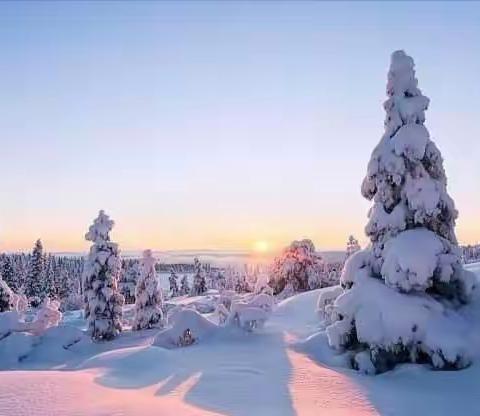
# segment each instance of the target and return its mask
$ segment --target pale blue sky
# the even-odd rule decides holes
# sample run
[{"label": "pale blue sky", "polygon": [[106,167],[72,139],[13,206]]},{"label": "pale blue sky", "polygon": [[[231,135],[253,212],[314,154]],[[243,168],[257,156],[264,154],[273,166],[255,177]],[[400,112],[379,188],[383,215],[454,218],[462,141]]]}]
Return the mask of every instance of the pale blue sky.
[{"label": "pale blue sky", "polygon": [[369,202],[362,199],[359,189],[371,151],[383,132],[385,85],[390,52],[404,48],[416,61],[420,88],[432,99],[426,124],[443,154],[449,180],[449,189],[459,208],[458,236],[462,242],[480,241],[480,129],[478,121],[480,102],[480,3],[438,2],[245,2],[83,2],[9,2],[0,4],[0,181],[0,250],[29,249],[34,239],[42,237],[48,250],[76,250],[86,248],[83,234],[100,207],[106,210],[117,223],[114,237],[126,249],[249,248],[263,239],[276,248],[295,238],[311,237],[319,248],[342,248],[350,231],[364,241],[363,231]]}]

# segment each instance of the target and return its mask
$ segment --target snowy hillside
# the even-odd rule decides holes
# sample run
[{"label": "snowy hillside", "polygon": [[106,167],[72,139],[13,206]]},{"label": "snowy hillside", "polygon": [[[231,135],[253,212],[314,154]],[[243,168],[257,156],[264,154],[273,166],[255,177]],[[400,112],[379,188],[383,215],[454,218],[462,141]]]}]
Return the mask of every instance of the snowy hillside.
[{"label": "snowy hillside", "polygon": [[[236,415],[366,415],[375,414],[390,415],[451,414],[474,415],[478,402],[476,382],[480,377],[480,360],[465,370],[454,372],[437,372],[418,365],[403,365],[391,372],[374,377],[362,375],[344,367],[344,357],[331,352],[315,311],[320,289],[295,296],[279,303],[262,330],[247,332],[232,328],[210,333],[196,344],[182,348],[169,349],[152,345],[159,329],[123,333],[112,342],[95,344],[72,326],[53,328],[33,344],[19,336],[9,345],[1,344],[2,368],[9,367],[10,371],[3,371],[0,381],[0,414],[5,416],[22,415],[157,415],[206,415],[213,414]],[[65,316],[65,325],[77,325],[78,313]],[[471,305],[471,313],[480,313],[480,301]],[[480,276],[480,263],[468,266]],[[24,355],[20,363],[11,358],[17,355]],[[209,297],[197,297],[194,301],[204,300],[207,304]],[[214,315],[203,315],[215,321]]]}]

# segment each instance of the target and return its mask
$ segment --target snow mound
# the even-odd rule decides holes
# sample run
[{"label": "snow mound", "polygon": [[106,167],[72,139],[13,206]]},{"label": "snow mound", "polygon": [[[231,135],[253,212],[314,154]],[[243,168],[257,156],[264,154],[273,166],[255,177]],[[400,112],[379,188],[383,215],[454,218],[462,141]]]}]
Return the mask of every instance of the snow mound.
[{"label": "snow mound", "polygon": [[203,341],[217,332],[219,328],[218,326],[193,309],[186,308],[178,311],[169,317],[171,327],[160,332],[155,338],[153,345],[166,348],[172,348],[189,345],[194,343]]},{"label": "snow mound", "polygon": [[0,313],[0,340],[6,336],[13,331],[17,331],[20,327],[22,323],[20,320],[20,314],[16,311],[9,311]]},{"label": "snow mound", "polygon": [[33,335],[21,332],[14,332],[0,340],[0,369],[8,369],[17,367],[19,362],[26,358],[27,356],[32,350],[34,346],[35,338]]},{"label": "snow mound", "polygon": [[232,303],[229,316],[226,320],[226,324],[229,325],[237,326],[248,331],[253,331],[251,330],[262,328],[272,312],[275,302],[273,296],[265,293],[262,293],[257,295],[245,302],[236,302]]}]

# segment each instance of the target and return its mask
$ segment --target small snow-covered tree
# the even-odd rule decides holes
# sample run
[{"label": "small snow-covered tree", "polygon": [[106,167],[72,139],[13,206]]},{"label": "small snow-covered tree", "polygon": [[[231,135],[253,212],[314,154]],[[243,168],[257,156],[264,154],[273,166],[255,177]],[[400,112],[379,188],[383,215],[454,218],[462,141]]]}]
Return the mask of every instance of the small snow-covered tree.
[{"label": "small snow-covered tree", "polygon": [[179,296],[179,291],[178,284],[177,282],[178,278],[174,269],[172,267],[171,272],[169,277],[170,293],[172,298],[175,297]]},{"label": "small snow-covered tree", "polygon": [[245,293],[249,292],[249,288],[246,274],[238,271],[235,274],[235,284],[234,288],[237,293]]},{"label": "small snow-covered tree", "polygon": [[190,288],[188,276],[185,274],[184,274],[181,280],[180,294],[182,295],[186,295],[190,293]]},{"label": "small snow-covered tree", "polygon": [[352,235],[350,235],[347,242],[346,253],[346,258],[348,258],[353,254],[361,249],[357,239]]},{"label": "small snow-covered tree", "polygon": [[43,277],[45,280],[44,284],[47,297],[57,297],[58,293],[58,289],[56,280],[57,268],[56,260],[55,256],[50,254],[45,257],[45,265]]},{"label": "small snow-covered tree", "polygon": [[275,258],[271,270],[271,275],[270,284],[274,289],[274,293],[278,294],[285,290],[289,292],[294,293],[303,291],[322,286],[322,277],[324,273],[325,264],[321,256],[315,250],[314,244],[311,240],[306,239],[298,241],[293,241],[288,247],[284,249],[281,255]]},{"label": "small snow-covered tree", "polygon": [[198,258],[194,258],[194,272],[193,283],[191,291],[191,294],[194,296],[202,295],[207,291],[205,275],[201,264]]},{"label": "small snow-covered tree", "polygon": [[12,291],[4,280],[0,277],[0,312],[4,312],[8,311],[12,308],[13,304],[12,305],[13,300],[12,297],[13,293]]},{"label": "small snow-covered tree", "polygon": [[120,293],[125,297],[125,303],[130,304],[135,302],[135,292],[138,279],[139,279],[141,266],[139,261],[136,259],[131,260],[127,260],[123,262],[122,273],[119,282],[119,287]]},{"label": "small snow-covered tree", "polygon": [[423,95],[417,86],[413,59],[400,50],[392,54],[387,86],[385,133],[372,154],[367,173],[362,185],[362,195],[373,202],[366,229],[371,245],[349,257],[342,272],[341,283],[345,290],[328,309],[329,314],[327,332],[330,345],[336,348],[354,351],[352,358],[353,367],[369,373],[386,371],[401,362],[427,362],[439,369],[456,369],[467,366],[471,357],[467,318],[456,310],[469,301],[476,281],[473,274],[462,268],[461,256],[454,230],[457,213],[453,201],[447,192],[447,183],[442,157],[424,125],[429,99]]},{"label": "small snow-covered tree", "polygon": [[27,297],[33,306],[38,306],[47,295],[48,287],[45,276],[45,260],[42,243],[39,238],[35,243],[34,247],[29,259],[24,291]]},{"label": "small snow-covered tree", "polygon": [[96,340],[112,340],[121,330],[122,308],[124,300],[117,287],[121,264],[118,245],[110,240],[110,233],[115,223],[101,210],[86,234],[85,239],[93,243],[85,263],[83,275],[83,280],[85,299],[85,315],[92,338]]},{"label": "small snow-covered tree", "polygon": [[226,281],[224,273],[222,271],[218,271],[216,275],[216,289],[222,291],[220,290],[224,290],[226,287]]},{"label": "small snow-covered tree", "polygon": [[137,283],[135,296],[136,300],[135,305],[135,320],[133,326],[133,330],[149,329],[155,327],[161,327],[163,318],[162,307],[163,302],[162,293],[157,280],[155,268],[155,260],[150,249],[143,252],[143,258],[141,264],[140,275]]}]

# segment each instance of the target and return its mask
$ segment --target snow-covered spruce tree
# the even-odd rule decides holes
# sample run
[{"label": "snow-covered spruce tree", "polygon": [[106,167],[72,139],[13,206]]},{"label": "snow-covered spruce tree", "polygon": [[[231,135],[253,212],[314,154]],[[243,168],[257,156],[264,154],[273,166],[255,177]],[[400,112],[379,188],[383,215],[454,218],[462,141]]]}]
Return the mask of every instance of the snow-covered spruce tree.
[{"label": "snow-covered spruce tree", "polygon": [[171,270],[171,272],[169,277],[170,293],[172,298],[175,297],[179,296],[179,290],[177,281],[178,279],[177,275],[173,267]]},{"label": "snow-covered spruce tree", "polygon": [[45,274],[45,257],[43,251],[43,246],[41,241],[39,238],[35,243],[35,244],[29,259],[24,291],[32,306],[39,306],[42,300],[47,296],[48,286]]},{"label": "snow-covered spruce tree", "polygon": [[192,296],[196,296],[204,294],[207,291],[205,275],[201,264],[198,258],[194,258],[194,272],[193,283],[191,291]]},{"label": "snow-covered spruce tree", "polygon": [[418,90],[413,60],[402,51],[397,51],[392,54],[387,86],[385,132],[378,146],[374,149],[362,187],[362,195],[373,201],[365,231],[372,243],[367,249],[358,251],[347,260],[340,280],[344,290],[329,309],[327,333],[330,345],[336,348],[352,351],[352,366],[368,373],[379,373],[393,368],[398,362],[430,362],[437,369],[458,369],[468,365],[471,355],[471,333],[468,320],[457,310],[468,302],[474,288],[475,278],[473,274],[463,269],[454,229],[457,212],[446,188],[446,178],[441,154],[431,139],[424,123],[429,100]]},{"label": "snow-covered spruce tree", "polygon": [[140,261],[136,259],[130,259],[128,260],[124,260],[122,263],[121,275],[118,284],[120,292],[124,297],[126,304],[130,304],[135,303],[135,292],[137,283],[141,272],[140,270],[141,268]]},{"label": "snow-covered spruce tree", "polygon": [[222,271],[218,271],[216,277],[216,289],[222,291],[220,290],[224,290],[226,287],[226,281],[224,273]]},{"label": "snow-covered spruce tree", "polygon": [[55,256],[51,255],[45,256],[45,265],[44,272],[43,276],[45,280],[44,287],[45,285],[46,296],[51,298],[58,297],[58,292],[57,283],[55,278],[57,271],[56,261]]},{"label": "snow-covered spruce tree", "polygon": [[347,242],[346,253],[346,258],[348,258],[353,254],[361,249],[357,239],[352,235],[350,235]]},{"label": "snow-covered spruce tree", "polygon": [[9,311],[12,307],[13,297],[12,299],[13,292],[4,280],[0,277],[0,312],[4,312]]},{"label": "snow-covered spruce tree", "polygon": [[284,249],[281,255],[275,258],[271,270],[270,284],[273,288],[276,295],[284,291],[288,292],[292,294],[303,291],[322,286],[322,276],[324,275],[325,267],[323,259],[315,250],[313,242],[308,239],[297,241],[293,241],[288,247]]},{"label": "snow-covered spruce tree", "polygon": [[188,277],[185,273],[182,278],[181,281],[180,294],[183,295],[188,295],[190,292],[190,287]]},{"label": "snow-covered spruce tree", "polygon": [[155,265],[156,262],[151,250],[144,250],[140,270],[140,275],[136,285],[135,300],[135,320],[133,326],[134,330],[150,329],[156,327],[161,327],[163,318],[162,308],[163,300],[162,293],[156,276]]},{"label": "snow-covered spruce tree", "polygon": [[83,279],[85,302],[85,315],[92,338],[96,340],[112,340],[121,330],[122,308],[124,301],[123,296],[118,292],[117,285],[121,266],[118,245],[110,241],[110,233],[115,223],[101,210],[85,236],[85,240],[93,242],[84,266]]},{"label": "snow-covered spruce tree", "polygon": [[17,291],[19,288],[19,284],[18,277],[15,272],[13,265],[13,261],[11,257],[3,253],[0,257],[0,274],[5,282],[13,291]]}]

